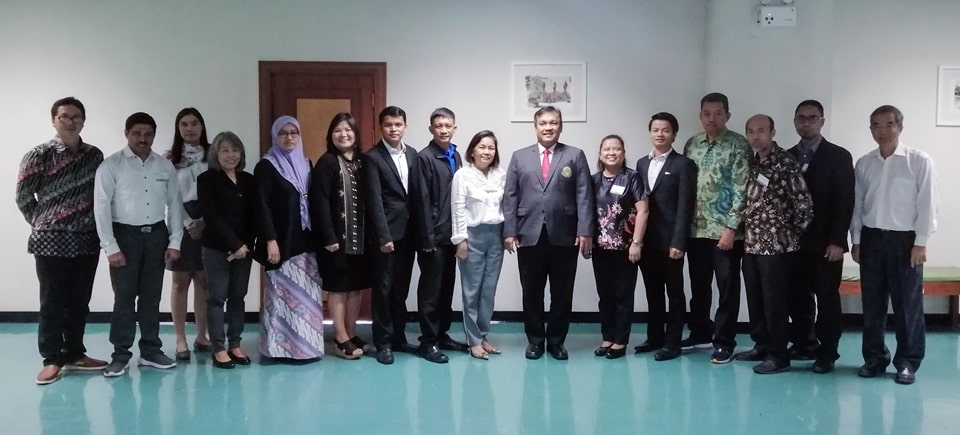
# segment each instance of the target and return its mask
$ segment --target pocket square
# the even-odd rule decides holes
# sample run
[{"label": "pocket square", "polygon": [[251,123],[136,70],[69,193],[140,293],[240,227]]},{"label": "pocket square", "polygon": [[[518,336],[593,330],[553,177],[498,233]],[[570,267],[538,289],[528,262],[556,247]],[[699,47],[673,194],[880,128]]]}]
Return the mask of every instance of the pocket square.
[{"label": "pocket square", "polygon": [[667,171],[663,173],[666,175],[670,175],[671,173]]}]

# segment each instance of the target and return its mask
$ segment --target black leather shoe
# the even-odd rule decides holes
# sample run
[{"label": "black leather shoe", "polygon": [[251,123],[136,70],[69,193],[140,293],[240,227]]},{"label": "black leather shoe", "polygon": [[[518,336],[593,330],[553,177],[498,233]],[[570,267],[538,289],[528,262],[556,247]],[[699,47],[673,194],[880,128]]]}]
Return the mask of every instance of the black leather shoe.
[{"label": "black leather shoe", "polygon": [[562,344],[557,344],[553,345],[548,345],[547,350],[555,360],[567,360],[569,356],[567,351]]},{"label": "black leather shoe", "polygon": [[753,371],[758,374],[775,374],[785,372],[790,370],[790,361],[783,362],[772,359],[765,359],[765,360],[753,367]]},{"label": "black leather shoe", "polygon": [[654,359],[657,361],[663,361],[675,359],[681,355],[681,350],[677,348],[678,349],[667,349],[665,348],[658,351],[654,354]]},{"label": "black leather shoe", "polygon": [[895,378],[895,382],[899,384],[908,385],[915,383],[915,372],[909,368],[905,367],[898,370]]},{"label": "black leather shoe", "polygon": [[617,359],[625,356],[627,347],[624,347],[619,349],[615,349],[611,347],[608,351],[605,357],[607,359]]},{"label": "black leather shoe", "polygon": [[438,345],[439,349],[444,350],[460,352],[465,352],[469,351],[469,346],[465,343],[457,341],[448,336],[439,340]]},{"label": "black leather shoe", "polygon": [[610,349],[610,347],[608,346],[601,346],[594,350],[594,355],[598,357],[604,357]]},{"label": "black leather shoe", "polygon": [[739,353],[734,356],[735,359],[739,361],[763,361],[767,358],[767,353],[759,350],[755,347],[748,351]]},{"label": "black leather shoe", "polygon": [[642,343],[634,348],[636,353],[646,353],[655,351],[662,348],[661,344],[652,343],[648,340]]},{"label": "black leather shoe", "polygon": [[788,349],[788,356],[790,360],[795,361],[808,361],[815,360],[815,357],[812,351],[806,350],[795,345]]},{"label": "black leather shoe", "polygon": [[237,364],[238,365],[249,365],[251,364],[251,360],[248,356],[240,357],[233,354],[233,352],[228,351],[228,355],[233,363]]},{"label": "black leather shoe", "polygon": [[865,363],[858,371],[858,376],[865,378],[871,378],[876,377],[886,372],[886,367],[878,364],[872,363]]},{"label": "black leather shoe", "polygon": [[525,354],[526,359],[537,360],[541,358],[544,352],[543,344],[534,344],[532,343],[527,346]]},{"label": "black leather shoe", "polygon": [[380,364],[389,365],[394,363],[394,357],[392,349],[387,347],[385,347],[378,350],[376,354],[376,359]]},{"label": "black leather shoe", "polygon": [[835,361],[829,360],[817,359],[814,363],[812,369],[813,373],[824,374],[829,373],[835,370]]},{"label": "black leather shoe", "polygon": [[231,369],[235,368],[236,364],[231,360],[224,362],[222,362],[218,361],[214,356],[211,360],[214,367],[224,369]]},{"label": "black leather shoe", "polygon": [[447,363],[449,359],[448,359],[447,355],[443,354],[440,350],[436,345],[430,345],[428,346],[421,346],[418,352],[419,356],[430,362],[442,364]]}]

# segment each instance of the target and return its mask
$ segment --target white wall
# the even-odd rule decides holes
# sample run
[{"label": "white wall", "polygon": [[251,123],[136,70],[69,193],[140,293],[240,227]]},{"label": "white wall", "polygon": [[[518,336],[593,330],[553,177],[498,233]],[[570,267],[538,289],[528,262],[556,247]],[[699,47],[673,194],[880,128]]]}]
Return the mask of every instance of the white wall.
[{"label": "white wall", "polygon": [[[464,144],[475,131],[488,128],[498,133],[503,152],[508,153],[535,140],[531,123],[509,123],[510,62],[515,61],[586,61],[588,70],[588,123],[567,123],[562,141],[584,148],[592,160],[600,138],[613,131],[626,137],[631,161],[649,150],[645,122],[654,111],[667,110],[677,114],[686,133],[694,130],[697,100],[703,95],[707,0],[657,1],[630,0],[523,2],[500,0],[481,2],[367,0],[362,2],[332,1],[128,1],[4,0],[0,6],[0,127],[10,151],[0,158],[0,173],[10,187],[0,190],[0,219],[9,222],[0,239],[6,248],[0,256],[0,274],[6,282],[0,301],[0,311],[37,311],[38,305],[33,259],[24,251],[29,229],[14,205],[13,188],[21,155],[54,135],[47,113],[52,101],[70,94],[84,100],[89,117],[82,137],[108,154],[123,148],[123,119],[136,110],[153,114],[160,126],[154,150],[165,150],[171,141],[173,117],[180,108],[193,105],[204,113],[210,133],[230,129],[247,141],[248,155],[256,155],[258,131],[257,60],[386,61],[388,66],[388,103],[402,106],[409,114],[408,142],[421,148],[428,140],[427,117],[432,109],[444,104],[458,113],[458,141]],[[496,309],[513,311],[521,308],[515,256],[506,261]],[[597,308],[590,264],[581,259],[575,293],[575,311],[591,311]],[[101,262],[91,307],[92,311],[111,311],[112,298],[106,264]],[[256,310],[258,276],[252,276],[248,310]],[[646,309],[642,299],[638,298],[637,309]]]}]

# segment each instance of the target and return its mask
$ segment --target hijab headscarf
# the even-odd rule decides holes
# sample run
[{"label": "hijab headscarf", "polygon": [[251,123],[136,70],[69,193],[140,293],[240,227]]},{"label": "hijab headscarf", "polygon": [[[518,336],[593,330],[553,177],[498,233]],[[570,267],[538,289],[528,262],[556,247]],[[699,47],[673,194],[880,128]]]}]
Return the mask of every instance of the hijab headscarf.
[{"label": "hijab headscarf", "polygon": [[293,185],[300,195],[300,216],[303,229],[310,229],[311,225],[307,200],[307,194],[309,187],[311,166],[304,153],[302,139],[298,136],[295,149],[289,151],[282,148],[279,138],[279,133],[284,126],[289,124],[295,126],[298,132],[301,131],[299,122],[293,116],[281,116],[274,122],[271,130],[272,136],[272,146],[263,157],[272,163],[281,176]]}]

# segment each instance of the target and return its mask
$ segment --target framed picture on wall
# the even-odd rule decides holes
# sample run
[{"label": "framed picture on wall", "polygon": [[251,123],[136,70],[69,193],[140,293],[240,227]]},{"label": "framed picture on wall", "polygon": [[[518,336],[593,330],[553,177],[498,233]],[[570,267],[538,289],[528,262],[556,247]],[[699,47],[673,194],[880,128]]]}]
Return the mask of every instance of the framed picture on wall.
[{"label": "framed picture on wall", "polygon": [[551,63],[516,62],[512,64],[511,96],[511,122],[533,122],[533,115],[540,108],[546,106],[554,106],[561,110],[564,122],[585,122],[587,113],[586,64],[581,62]]},{"label": "framed picture on wall", "polygon": [[937,93],[937,126],[960,126],[960,65],[952,66],[940,66]]}]

